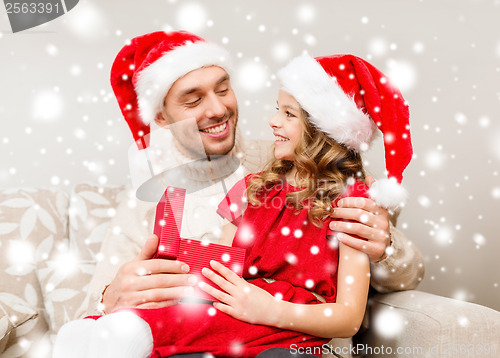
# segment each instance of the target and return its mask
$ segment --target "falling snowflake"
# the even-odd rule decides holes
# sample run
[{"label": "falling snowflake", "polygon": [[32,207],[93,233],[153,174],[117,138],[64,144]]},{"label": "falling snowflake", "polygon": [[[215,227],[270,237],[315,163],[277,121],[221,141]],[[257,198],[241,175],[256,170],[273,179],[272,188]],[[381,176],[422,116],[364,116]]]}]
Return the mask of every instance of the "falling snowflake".
[{"label": "falling snowflake", "polygon": [[466,301],[468,296],[467,291],[463,290],[464,289],[460,289],[456,291],[455,291],[452,296],[454,299],[462,301]]},{"label": "falling snowflake", "polygon": [[473,241],[476,243],[477,247],[484,246],[486,242],[486,238],[481,234],[479,233],[475,233],[473,237]]},{"label": "falling snowflake", "polygon": [[57,56],[59,52],[58,48],[54,45],[53,44],[49,44],[46,46],[46,50],[49,55],[53,56]]},{"label": "falling snowflake", "polygon": [[438,244],[443,245],[451,244],[453,241],[453,232],[449,227],[445,226],[441,226],[437,228],[437,229],[434,233],[435,240]]},{"label": "falling snowflake", "polygon": [[76,138],[80,140],[84,140],[87,136],[87,135],[84,129],[80,128],[75,128],[73,132],[73,133]]},{"label": "falling snowflake", "polygon": [[203,6],[198,3],[187,3],[181,7],[177,15],[177,22],[180,28],[189,31],[196,33],[201,31],[207,22],[207,11]]},{"label": "falling snowflake", "polygon": [[87,2],[82,2],[78,7],[77,11],[72,11],[67,14],[65,23],[76,35],[85,40],[96,40],[106,32],[106,26],[107,22],[102,13],[97,6]]},{"label": "falling snowflake", "polygon": [[353,284],[354,282],[355,281],[353,276],[349,275],[345,278],[345,282],[349,285]]},{"label": "falling snowflake", "polygon": [[423,43],[421,42],[415,42],[413,46],[413,51],[418,54],[422,53],[424,51],[425,47]]},{"label": "falling snowflake", "polygon": [[482,116],[481,118],[480,116],[478,123],[479,121],[479,126],[482,128],[488,128],[490,125],[490,118],[486,116]]},{"label": "falling snowflake", "polygon": [[390,307],[389,309],[382,309],[377,311],[374,315],[374,328],[377,332],[377,333],[386,338],[393,338],[400,334],[403,330],[405,325],[404,318],[398,313]]},{"label": "falling snowflake", "polygon": [[431,201],[427,196],[423,195],[422,195],[418,197],[418,201],[421,206],[425,208],[427,208],[431,206]]},{"label": "falling snowflake", "polygon": [[386,39],[378,37],[370,41],[370,42],[368,46],[369,50],[373,55],[380,56],[385,56],[388,51],[388,43]]},{"label": "falling snowflake", "polygon": [[250,269],[248,270],[251,275],[256,275],[258,272],[258,270],[256,266],[252,266],[248,268]]},{"label": "falling snowflake", "polygon": [[442,168],[445,162],[446,156],[440,151],[434,150],[430,150],[426,153],[424,161],[426,166],[430,169],[435,170]]},{"label": "falling snowflake", "polygon": [[76,65],[72,65],[70,69],[70,74],[76,77],[81,75],[82,71],[82,70],[81,66],[74,64]]},{"label": "falling snowflake", "polygon": [[250,242],[254,239],[254,235],[252,230],[251,227],[247,226],[243,226],[239,228],[239,237],[242,241],[246,242]]},{"label": "falling snowflake", "polygon": [[410,90],[415,86],[417,78],[417,73],[414,65],[407,61],[401,61],[389,60],[387,64],[387,75],[391,80],[402,92],[406,92]]},{"label": "falling snowflake", "polygon": [[267,79],[267,72],[265,68],[261,63],[252,61],[251,62],[247,62],[241,65],[237,72],[237,81],[239,85],[243,88],[248,91],[253,92],[260,90],[263,88]]},{"label": "falling snowflake", "polygon": [[314,287],[314,281],[311,279],[307,279],[309,280],[306,280],[305,284],[306,288],[311,289]]},{"label": "falling snowflake", "polygon": [[63,111],[63,100],[59,94],[55,91],[44,91],[37,94],[33,102],[33,111],[32,111],[34,119],[43,122],[52,122],[58,119],[61,115]]},{"label": "falling snowflake", "polygon": [[500,199],[500,187],[494,187],[491,192],[492,197],[495,199]]},{"label": "falling snowflake", "polygon": [[304,35],[304,41],[307,45],[311,46],[315,46],[317,42],[317,40],[315,36],[311,34],[308,34]]},{"label": "falling snowflake", "polygon": [[287,60],[291,57],[292,50],[289,44],[285,42],[280,42],[273,45],[272,50],[272,55],[275,60],[279,62],[283,62]]},{"label": "falling snowflake", "polygon": [[316,16],[316,9],[310,4],[305,3],[298,7],[296,11],[297,18],[302,22],[305,23],[309,23],[315,20]]},{"label": "falling snowflake", "polygon": [[467,116],[466,118],[465,114],[459,112],[455,114],[455,120],[458,124],[463,125],[465,125],[467,122]]},{"label": "falling snowflake", "polygon": [[33,263],[34,261],[35,254],[33,245],[27,241],[15,240],[11,240],[9,243],[10,245],[8,253],[9,260],[12,264],[21,265]]},{"label": "falling snowflake", "polygon": [[469,319],[467,317],[463,316],[459,316],[458,318],[458,322],[460,326],[465,327],[467,327],[470,323]]},{"label": "falling snowflake", "polygon": [[291,253],[289,253],[285,255],[285,259],[289,264],[294,265],[298,262],[298,261],[297,257],[293,254]]},{"label": "falling snowflake", "polygon": [[285,228],[284,226],[281,230],[281,234],[285,236],[288,236],[290,233],[290,228],[285,226]]}]

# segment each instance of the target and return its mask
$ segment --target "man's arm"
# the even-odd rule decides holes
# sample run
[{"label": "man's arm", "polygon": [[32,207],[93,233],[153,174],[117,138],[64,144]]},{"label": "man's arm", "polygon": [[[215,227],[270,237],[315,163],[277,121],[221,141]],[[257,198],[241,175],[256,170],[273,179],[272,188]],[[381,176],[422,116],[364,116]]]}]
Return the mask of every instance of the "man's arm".
[{"label": "man's arm", "polygon": [[[390,215],[387,210],[376,205],[374,201],[368,198],[360,198],[350,197],[340,200],[332,215],[333,218],[354,221],[352,222],[332,221],[330,227],[333,231],[342,232],[336,236],[344,244],[367,254],[370,259],[372,274],[371,285],[380,292],[388,292],[411,289],[415,288],[422,279],[425,271],[423,257],[417,248],[407,239],[403,233],[390,224]],[[372,177],[366,177],[366,183],[369,187],[374,181]]]},{"label": "man's arm", "polygon": [[[79,317],[108,313],[119,307],[135,307],[157,301],[178,299],[177,294],[182,288],[173,291],[168,289],[177,285],[183,287],[187,286],[187,282],[192,275],[180,274],[175,272],[182,272],[182,264],[164,260],[151,260],[157,246],[157,239],[144,241],[150,231],[150,225],[146,225],[154,213],[152,205],[137,202],[133,205],[129,205],[129,200],[123,200],[109,226],[103,242],[94,274],[89,284],[85,298],[77,313]],[[115,233],[115,227],[120,227],[120,233]],[[142,275],[145,271],[148,275]]]},{"label": "man's arm", "polygon": [[372,271],[371,284],[378,292],[385,293],[396,291],[415,289],[422,280],[425,272],[424,261],[423,256],[415,245],[407,239],[405,235],[391,224],[390,233],[392,242],[388,249],[386,258],[377,262],[371,262],[370,266]]},{"label": "man's arm", "polygon": [[139,255],[133,260],[122,265],[114,278],[104,291],[102,297],[102,311],[106,314],[120,308],[159,308],[177,304],[179,299],[185,296],[185,290],[197,283],[196,276],[188,274],[190,266],[180,261],[160,259],[153,259],[158,245],[158,239],[157,235],[152,235],[146,242]]}]

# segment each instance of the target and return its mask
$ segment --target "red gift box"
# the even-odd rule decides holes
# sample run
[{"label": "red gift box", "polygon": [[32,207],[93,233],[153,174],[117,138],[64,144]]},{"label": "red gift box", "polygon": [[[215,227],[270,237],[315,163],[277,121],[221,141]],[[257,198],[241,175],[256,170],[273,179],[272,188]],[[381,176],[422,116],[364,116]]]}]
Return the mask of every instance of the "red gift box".
[{"label": "red gift box", "polygon": [[[154,229],[154,234],[158,236],[159,240],[158,248],[154,258],[177,260],[184,262],[189,265],[190,269],[189,273],[197,276],[198,282],[202,281],[218,289],[222,290],[211,281],[207,279],[201,274],[201,270],[205,267],[210,268],[210,261],[215,260],[227,267],[241,277],[243,272],[243,268],[245,256],[245,249],[241,248],[233,247],[189,239],[181,238],[180,234],[186,189],[172,187],[168,186],[161,199],[157,205]],[[188,298],[200,299],[212,301],[217,301],[212,297],[197,287],[194,287],[194,292]]]}]

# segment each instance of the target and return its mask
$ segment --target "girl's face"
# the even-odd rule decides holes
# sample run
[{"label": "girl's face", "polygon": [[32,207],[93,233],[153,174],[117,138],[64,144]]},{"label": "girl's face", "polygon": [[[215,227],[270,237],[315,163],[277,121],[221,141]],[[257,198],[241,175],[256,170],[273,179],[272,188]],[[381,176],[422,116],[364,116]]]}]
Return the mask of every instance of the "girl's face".
[{"label": "girl's face", "polygon": [[274,145],[275,149],[274,153],[276,158],[282,160],[294,160],[295,156],[294,151],[301,139],[304,128],[304,122],[306,119],[300,106],[293,96],[280,89],[277,103],[278,105],[278,112],[269,122],[275,136],[275,140]]}]

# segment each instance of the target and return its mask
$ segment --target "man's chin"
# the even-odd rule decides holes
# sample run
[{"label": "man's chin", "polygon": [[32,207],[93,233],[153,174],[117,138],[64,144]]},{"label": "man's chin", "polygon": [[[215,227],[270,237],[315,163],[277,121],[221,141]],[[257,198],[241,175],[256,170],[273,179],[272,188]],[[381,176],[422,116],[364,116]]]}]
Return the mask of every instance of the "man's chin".
[{"label": "man's chin", "polygon": [[205,151],[208,156],[221,156],[229,154],[233,148],[235,143],[235,140],[234,135],[231,139],[224,143],[206,143],[204,147],[205,147]]}]

